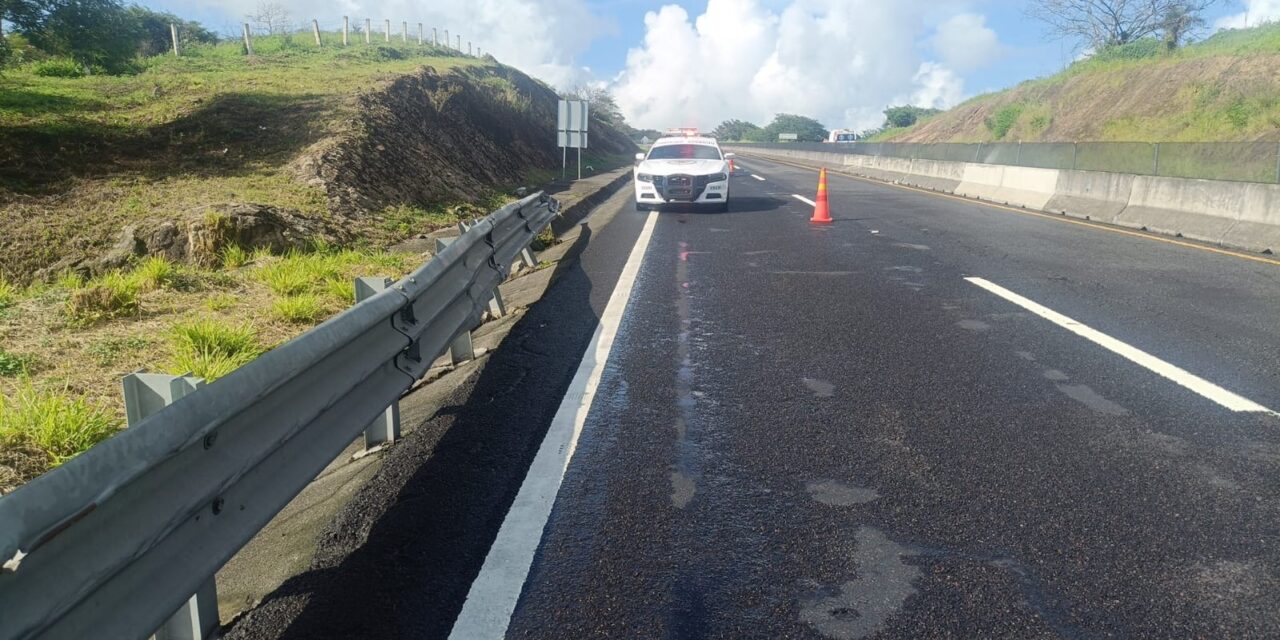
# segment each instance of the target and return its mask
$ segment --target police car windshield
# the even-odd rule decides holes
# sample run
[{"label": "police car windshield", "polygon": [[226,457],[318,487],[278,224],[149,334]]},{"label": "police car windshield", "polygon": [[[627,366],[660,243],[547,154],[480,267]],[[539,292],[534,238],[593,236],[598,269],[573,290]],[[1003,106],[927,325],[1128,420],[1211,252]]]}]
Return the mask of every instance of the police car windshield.
[{"label": "police car windshield", "polygon": [[648,156],[649,160],[664,160],[685,159],[708,160],[721,160],[720,152],[713,146],[698,144],[671,144],[652,148]]}]

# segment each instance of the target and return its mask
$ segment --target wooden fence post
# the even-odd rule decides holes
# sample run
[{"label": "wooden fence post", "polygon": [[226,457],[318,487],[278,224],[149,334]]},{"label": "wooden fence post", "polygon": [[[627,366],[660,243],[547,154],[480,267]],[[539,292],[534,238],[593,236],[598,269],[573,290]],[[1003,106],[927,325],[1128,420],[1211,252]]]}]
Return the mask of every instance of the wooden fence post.
[{"label": "wooden fence post", "polygon": [[366,17],[364,28],[364,37],[366,45],[371,43],[371,20]]},{"label": "wooden fence post", "polygon": [[318,20],[313,19],[313,32],[314,36],[315,44],[318,47],[322,46],[321,36],[318,24]]},{"label": "wooden fence post", "polygon": [[345,48],[349,43],[349,16],[344,16],[343,19],[342,44]]},{"label": "wooden fence post", "polygon": [[250,56],[254,55],[251,36],[250,28],[248,23],[243,23],[243,38],[247,54]]}]

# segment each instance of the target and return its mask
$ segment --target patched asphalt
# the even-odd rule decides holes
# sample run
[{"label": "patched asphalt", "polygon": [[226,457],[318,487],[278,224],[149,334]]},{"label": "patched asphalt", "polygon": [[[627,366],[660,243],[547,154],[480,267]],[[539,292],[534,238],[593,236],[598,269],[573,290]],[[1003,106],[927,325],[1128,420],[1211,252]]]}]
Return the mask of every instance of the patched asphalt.
[{"label": "patched asphalt", "polygon": [[[659,218],[601,385],[511,622],[508,637],[575,638],[1276,637],[1280,630],[1280,418],[1232,412],[963,280],[970,275],[984,278],[1262,404],[1280,408],[1280,267],[832,175],[833,225],[816,228],[793,193],[813,198],[817,172],[744,158],[728,214],[669,212]],[[295,580],[233,630],[234,638],[445,637],[570,379],[645,215],[617,197],[604,206],[624,209],[592,236],[581,258],[517,327],[479,379],[389,456],[384,469],[326,535],[314,571]]]}]

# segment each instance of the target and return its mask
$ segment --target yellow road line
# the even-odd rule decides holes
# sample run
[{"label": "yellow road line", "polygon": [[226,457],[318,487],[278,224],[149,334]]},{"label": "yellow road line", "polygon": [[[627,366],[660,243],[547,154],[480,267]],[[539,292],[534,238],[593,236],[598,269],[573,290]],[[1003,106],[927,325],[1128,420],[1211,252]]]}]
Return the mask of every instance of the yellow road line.
[{"label": "yellow road line", "polygon": [[[839,176],[861,181],[920,193],[937,197],[951,199],[972,204],[1051,220],[1145,239],[1198,250],[1234,257],[1280,267],[1280,260],[1208,246],[1138,231],[1120,228],[1103,223],[1076,219],[1061,215],[1014,207],[966,197],[907,185],[897,184],[851,174],[835,169],[829,170]],[[764,160],[803,169],[820,171],[816,168],[792,162],[756,156]]]}]

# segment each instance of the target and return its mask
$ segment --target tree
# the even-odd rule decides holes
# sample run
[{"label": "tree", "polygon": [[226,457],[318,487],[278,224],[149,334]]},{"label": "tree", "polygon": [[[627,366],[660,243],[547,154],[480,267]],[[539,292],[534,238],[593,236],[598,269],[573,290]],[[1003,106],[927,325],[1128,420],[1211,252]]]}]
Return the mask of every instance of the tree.
[{"label": "tree", "polygon": [[141,36],[140,28],[117,0],[55,0],[46,3],[43,12],[33,21],[21,28],[35,46],[47,52],[71,58],[88,69],[99,67],[113,73],[124,71],[136,56],[137,44]]},{"label": "tree", "polygon": [[186,21],[170,13],[155,11],[135,5],[128,9],[131,18],[138,24],[141,38],[137,48],[139,56],[151,56],[167,52],[172,46],[170,24],[178,25],[180,43],[185,47],[194,43],[216,44],[219,39],[217,35],[203,27],[200,23],[193,21]]},{"label": "tree", "polygon": [[625,120],[610,91],[602,86],[579,85],[563,96],[567,99],[587,101],[590,115],[601,121],[621,129],[625,124]]},{"label": "tree", "polygon": [[291,15],[287,8],[280,3],[263,1],[259,3],[257,11],[247,17],[250,22],[254,23],[258,30],[268,35],[288,32],[291,28],[290,21]]},{"label": "tree", "polygon": [[884,111],[886,118],[886,127],[900,128],[913,126],[922,118],[932,116],[941,113],[940,109],[926,108],[909,105],[890,107]]},{"label": "tree", "polygon": [[764,141],[778,141],[778,134],[796,134],[798,141],[819,142],[824,141],[827,137],[828,131],[820,122],[808,117],[790,114],[777,114],[772,122],[762,130]]},{"label": "tree", "polygon": [[760,136],[762,131],[760,127],[752,123],[735,119],[731,119],[723,122],[713,130],[711,135],[719,140],[728,141],[750,141],[754,140]]},{"label": "tree", "polygon": [[1169,16],[1175,14],[1196,18],[1217,0],[1031,0],[1027,10],[1030,16],[1044,22],[1052,33],[1064,38],[1075,39],[1095,50],[1127,44],[1139,39],[1161,33]]},{"label": "tree", "polygon": [[1170,51],[1174,50],[1186,43],[1198,29],[1202,28],[1206,23],[1205,19],[1191,7],[1189,2],[1176,2],[1167,7],[1161,21],[1160,27],[1166,49]]}]

